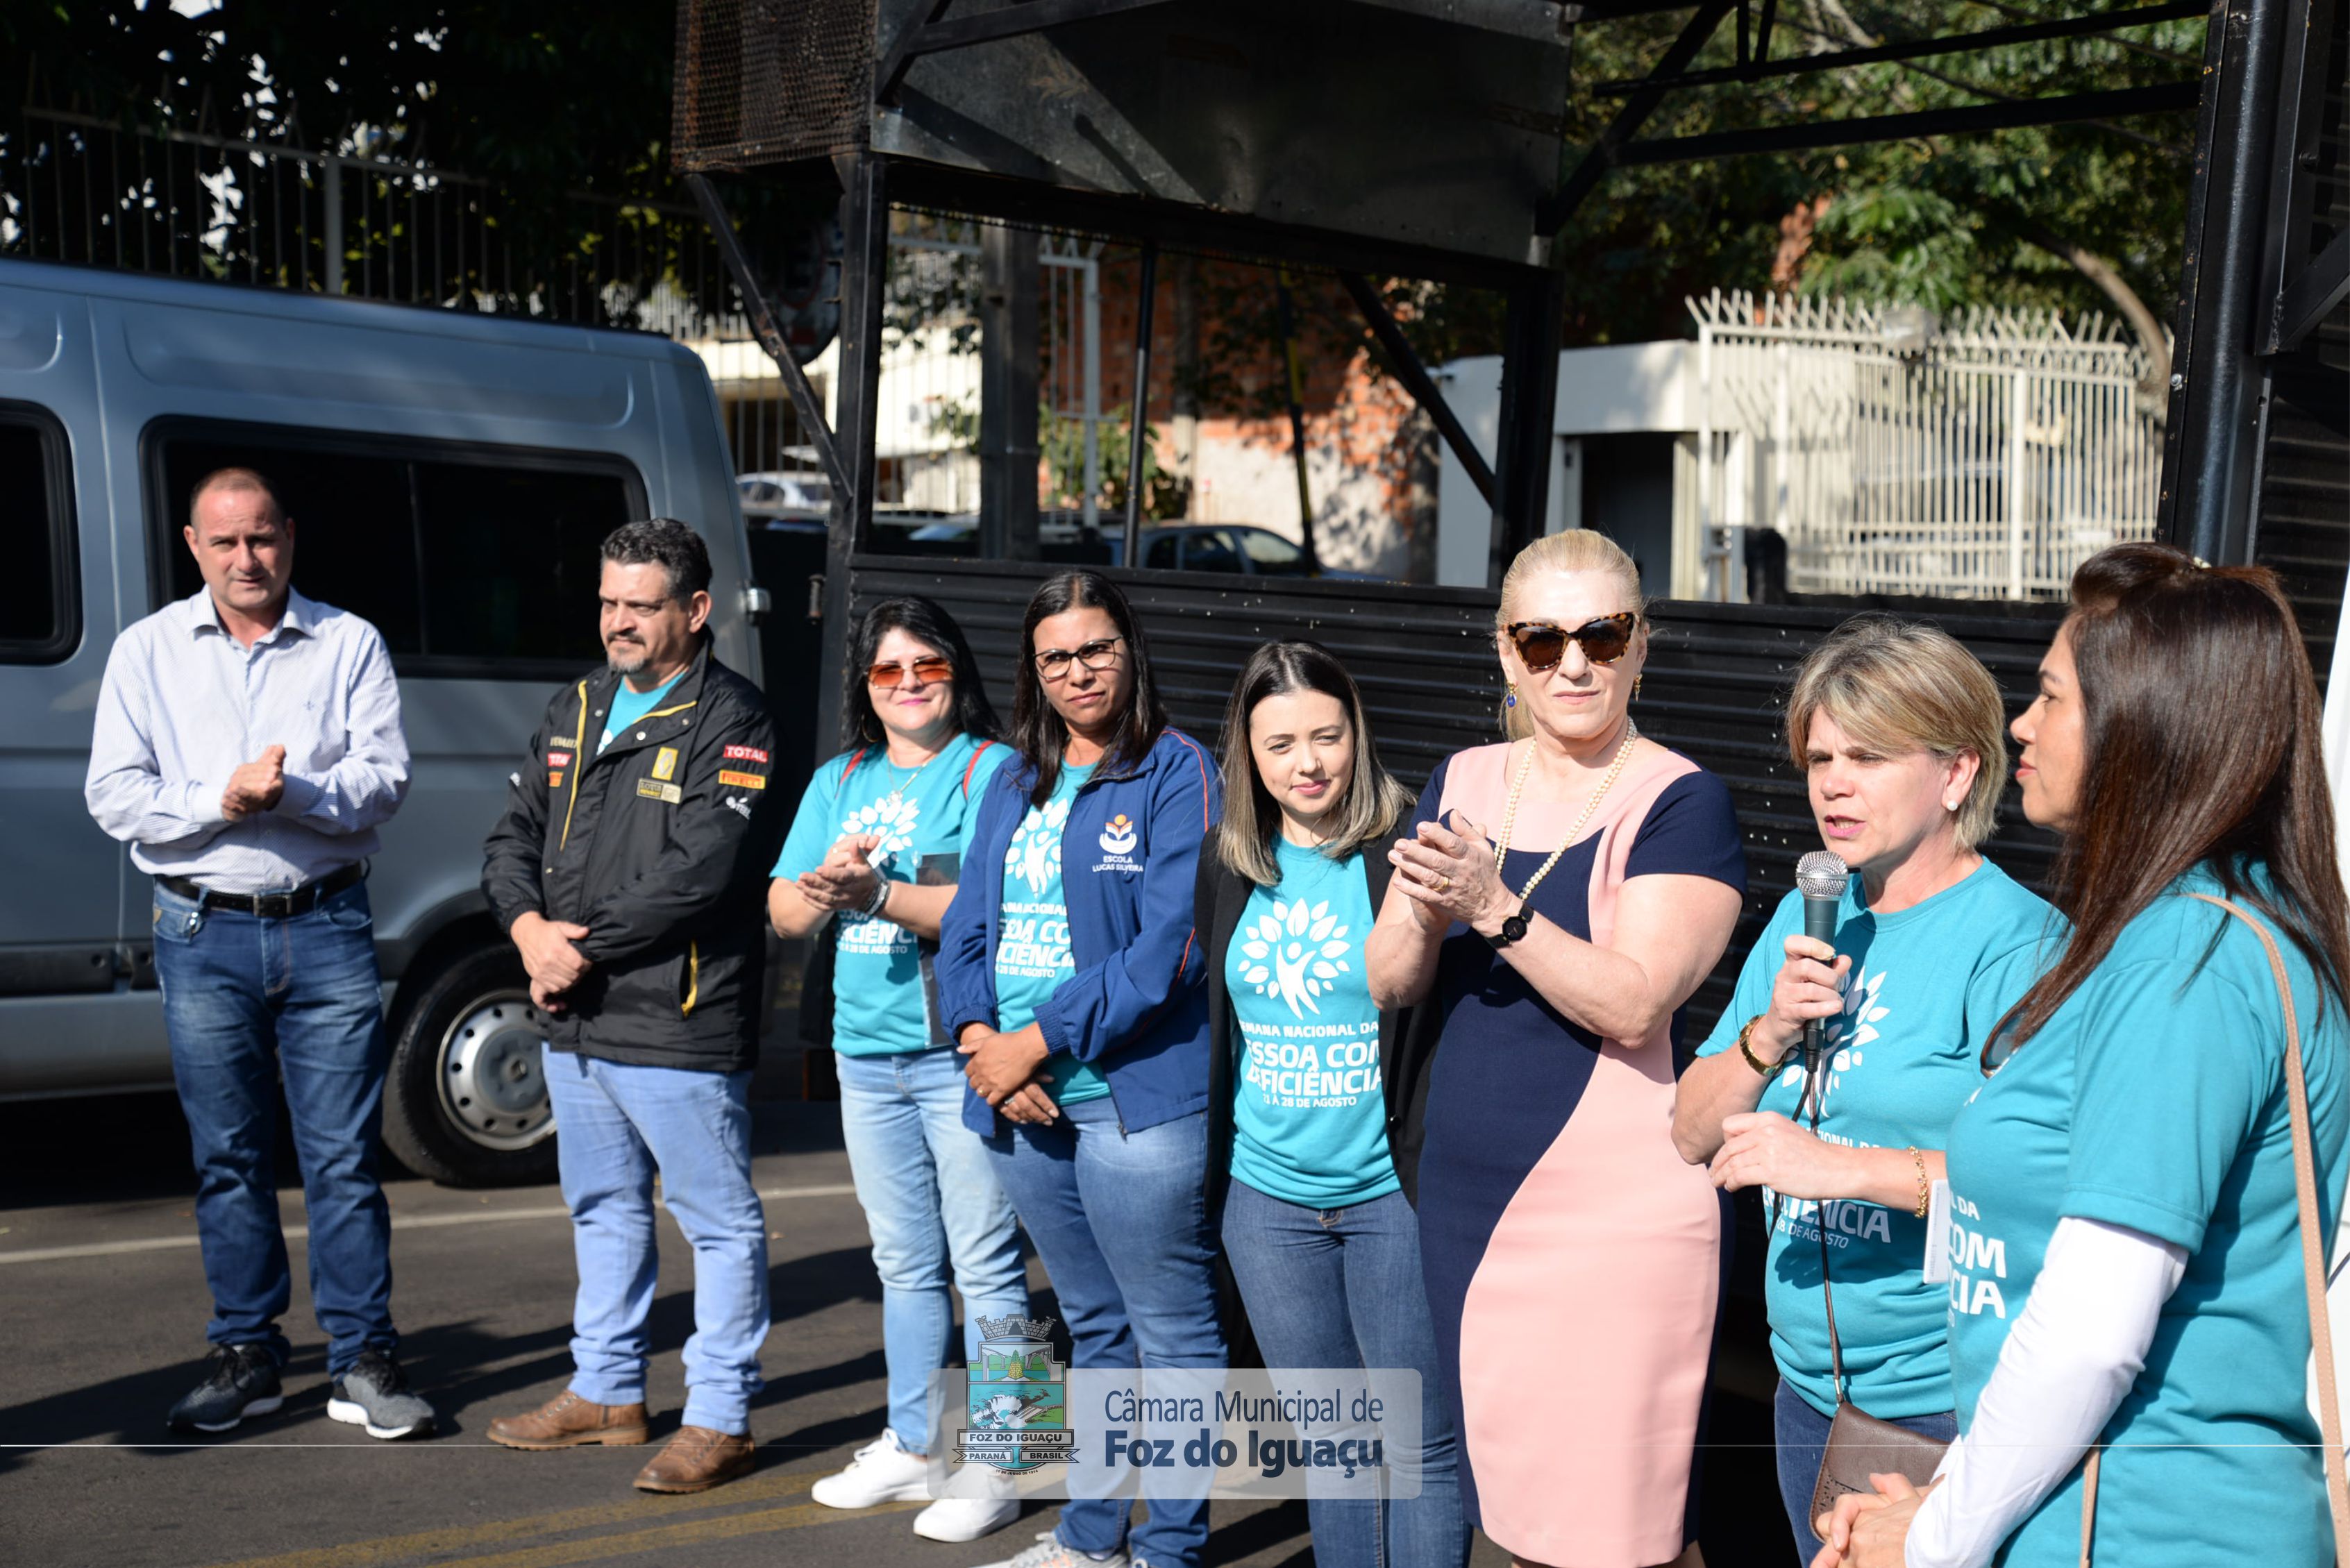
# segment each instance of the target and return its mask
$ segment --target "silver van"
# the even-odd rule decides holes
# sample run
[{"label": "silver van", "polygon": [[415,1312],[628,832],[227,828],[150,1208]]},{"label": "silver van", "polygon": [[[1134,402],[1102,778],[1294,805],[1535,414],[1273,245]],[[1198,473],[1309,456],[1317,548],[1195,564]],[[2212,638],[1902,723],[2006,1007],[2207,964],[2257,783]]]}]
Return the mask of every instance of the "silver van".
[{"label": "silver van", "polygon": [[123,628],[201,585],[180,534],[194,479],[223,464],[247,464],[270,476],[298,524],[296,586],[374,622],[392,650],[414,762],[411,789],[372,867],[371,892],[393,1051],[385,1141],[420,1175],[472,1183],[532,1179],[552,1171],[552,1131],[523,971],[479,894],[482,844],[552,686],[601,659],[595,628],[598,541],[622,521],[667,514],[696,524],[712,548],[717,656],[756,680],[760,608],[714,391],[698,358],[660,337],[16,262],[0,263],[0,524],[16,543],[0,583],[0,818],[9,874],[0,885],[0,1100],[69,1097],[172,1085],[169,1050],[151,961],[150,883],[86,815],[82,795],[95,705],[110,646]]}]

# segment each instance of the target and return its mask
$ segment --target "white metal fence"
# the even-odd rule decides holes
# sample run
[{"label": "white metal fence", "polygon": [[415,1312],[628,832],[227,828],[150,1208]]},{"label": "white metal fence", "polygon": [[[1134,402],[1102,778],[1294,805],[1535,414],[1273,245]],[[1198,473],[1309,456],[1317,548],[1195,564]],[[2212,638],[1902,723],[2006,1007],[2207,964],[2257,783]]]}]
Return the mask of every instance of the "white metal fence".
[{"label": "white metal fence", "polygon": [[2147,372],[2146,355],[2101,316],[2067,324],[2051,313],[1976,311],[1945,327],[1915,309],[1719,292],[1689,305],[1698,322],[1697,520],[1706,546],[1708,597],[1737,597],[1741,530],[1769,527],[1786,539],[1789,589],[1800,593],[1918,595],[2019,599],[2062,597],[2074,566],[2108,544],[2154,535],[2162,431],[2138,385]]}]

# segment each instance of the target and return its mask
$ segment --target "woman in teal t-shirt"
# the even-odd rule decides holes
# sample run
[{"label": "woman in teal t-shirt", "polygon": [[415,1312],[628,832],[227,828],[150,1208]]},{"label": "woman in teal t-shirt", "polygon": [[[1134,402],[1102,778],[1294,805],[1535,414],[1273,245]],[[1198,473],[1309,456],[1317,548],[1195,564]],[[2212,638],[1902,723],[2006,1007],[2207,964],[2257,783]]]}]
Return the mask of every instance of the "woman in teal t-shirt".
[{"label": "woman in teal t-shirt", "polygon": [[[977,1359],[981,1316],[1024,1315],[1029,1305],[1013,1210],[980,1143],[962,1126],[962,1067],[937,1014],[931,960],[941,918],[955,891],[975,804],[996,768],[1010,757],[960,627],[931,600],[908,597],[877,604],[860,622],[848,665],[858,743],[819,768],[806,789],[774,870],[768,903],[775,929],[786,939],[812,935],[836,942],[831,1041],[838,1062],[844,1139],[882,1289],[889,1424],[844,1471],[816,1482],[816,1501],[845,1509],[928,1499],[929,1375],[945,1363],[955,1316],[949,1279],[963,1297],[965,1353]],[[943,1498],[915,1516],[915,1532],[938,1541],[968,1542],[1010,1522],[1019,1510],[1010,1498]]]},{"label": "woman in teal t-shirt", "polygon": [[1196,904],[1206,926],[1211,1034],[1211,1182],[1222,1189],[1221,1236],[1267,1365],[1275,1368],[1361,1367],[1418,1370],[1422,1383],[1420,1453],[1391,1453],[1390,1463],[1419,1477],[1417,1499],[1308,1498],[1315,1556],[1326,1563],[1460,1568],[1469,1551],[1450,1407],[1443,1394],[1414,1217],[1388,1140],[1391,1116],[1411,1106],[1410,1085],[1388,1083],[1405,1025],[1372,1002],[1360,953],[1392,870],[1384,852],[1409,806],[1409,794],[1379,766],[1357,683],[1333,656],[1315,644],[1293,640],[1261,646],[1236,682],[1224,724],[1225,805],[1211,851],[1201,856]]},{"label": "woman in teal t-shirt", "polygon": [[2333,1237],[2350,1143],[2350,1035],[2345,1001],[2350,936],[2320,740],[2321,709],[2295,620],[2271,572],[2204,566],[2171,546],[2147,544],[2103,551],[2074,576],[2071,613],[2042,663],[2039,698],[2014,724],[2026,815],[2065,835],[2055,899],[2074,923],[2062,954],[2023,998],[1984,1054],[1989,1078],[1954,1121],[1949,1147],[1951,1356],[1961,1435],[1923,1500],[1904,1481],[1840,1504],[1819,1563],[1903,1568],[1998,1563],[2015,1568],[2069,1568],[2084,1560],[2085,1458],[2098,1448],[2089,1561],[2134,1568],[2203,1568],[2218,1563],[2319,1564],[2334,1559],[2316,1425],[2305,1396],[2311,1338],[2288,1120],[2283,1010],[2258,934],[2197,896],[2226,897],[2278,937],[2293,987],[2307,1073],[2323,1238]]},{"label": "woman in teal t-shirt", "polygon": [[[1775,1220],[1764,1274],[1773,1355],[1781,1374],[1774,1407],[1778,1475],[1800,1563],[1818,1552],[1810,1509],[1838,1399],[1946,1442],[1955,1432],[1943,1288],[1924,1280],[1929,1184],[1941,1178],[1949,1123],[1981,1080],[1976,1053],[2038,973],[2056,924],[2048,905],[1980,855],[2005,782],[2004,709],[1995,681],[1972,655],[1940,628],[1871,614],[1846,621],[1804,660],[1787,707],[1786,746],[1806,782],[1821,838],[1850,868],[1832,945],[1805,937],[1803,896],[1790,890],[1748,955],[1729,1007],[1677,1087],[1675,1140],[1685,1159],[1710,1163],[1718,1187],[1757,1188]],[[1800,1045],[1807,1021],[1823,1023],[1821,1057],[1809,1073]],[[1838,1387],[1827,1323],[1831,1293],[1844,1381]]]}]

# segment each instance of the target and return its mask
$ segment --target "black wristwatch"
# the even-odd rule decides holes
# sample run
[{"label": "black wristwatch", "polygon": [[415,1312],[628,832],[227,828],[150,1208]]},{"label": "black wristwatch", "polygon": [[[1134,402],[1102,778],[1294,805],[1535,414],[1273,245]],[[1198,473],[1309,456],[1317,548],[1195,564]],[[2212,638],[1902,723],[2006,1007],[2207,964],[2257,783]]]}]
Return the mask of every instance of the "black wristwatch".
[{"label": "black wristwatch", "polygon": [[1528,933],[1529,926],[1523,906],[1520,911],[1504,919],[1498,933],[1484,936],[1484,940],[1494,949],[1498,950],[1523,939]]}]

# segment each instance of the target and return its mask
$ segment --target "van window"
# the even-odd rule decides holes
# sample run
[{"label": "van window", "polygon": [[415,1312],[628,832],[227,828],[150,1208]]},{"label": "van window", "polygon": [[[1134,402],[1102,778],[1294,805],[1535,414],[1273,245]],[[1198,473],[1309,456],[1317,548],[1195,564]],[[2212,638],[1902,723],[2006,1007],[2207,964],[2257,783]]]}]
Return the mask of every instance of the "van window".
[{"label": "van window", "polygon": [[78,643],[78,545],[72,505],[69,461],[61,426],[45,411],[26,403],[0,402],[0,515],[8,518],[16,552],[0,578],[0,663],[55,663],[68,657]]},{"label": "van window", "polygon": [[599,544],[613,528],[647,513],[642,483],[626,462],[605,456],[172,421],[149,433],[150,510],[172,595],[192,595],[202,581],[182,538],[192,488],[203,475],[224,466],[250,466],[270,480],[295,524],[295,584],[305,595],[365,617],[380,629],[403,674],[560,674],[599,657],[596,609]]}]

